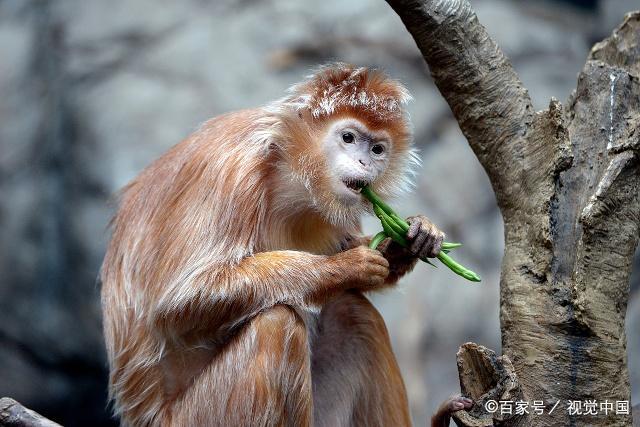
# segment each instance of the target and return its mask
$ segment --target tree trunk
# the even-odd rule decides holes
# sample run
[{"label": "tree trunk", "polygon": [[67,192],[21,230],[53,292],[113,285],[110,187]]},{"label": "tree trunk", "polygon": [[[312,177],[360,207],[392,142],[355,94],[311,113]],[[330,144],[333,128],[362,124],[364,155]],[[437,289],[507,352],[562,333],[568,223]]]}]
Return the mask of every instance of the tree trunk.
[{"label": "tree trunk", "polygon": [[[490,178],[504,220],[505,232],[505,252],[502,265],[500,313],[503,352],[513,369],[525,402],[543,401],[543,413],[509,417],[488,414],[478,403],[470,412],[475,420],[456,418],[459,425],[485,425],[478,420],[492,420],[499,425],[569,426],[582,425],[631,426],[630,391],[626,352],[625,319],[632,262],[640,230],[640,12],[629,13],[610,38],[594,46],[578,79],[577,88],[564,105],[552,98],[547,110],[534,112],[530,98],[508,60],[482,27],[467,0],[387,0],[410,31],[430,68],[433,80],[450,106],[466,138]],[[488,398],[463,380],[470,376],[484,377],[491,364],[471,363],[461,373],[461,386],[474,400],[485,403]],[[567,409],[570,401],[590,402],[595,401],[597,415],[570,415]],[[489,384],[482,390],[496,392],[496,383]],[[628,402],[628,415],[624,410],[617,402]]]}]

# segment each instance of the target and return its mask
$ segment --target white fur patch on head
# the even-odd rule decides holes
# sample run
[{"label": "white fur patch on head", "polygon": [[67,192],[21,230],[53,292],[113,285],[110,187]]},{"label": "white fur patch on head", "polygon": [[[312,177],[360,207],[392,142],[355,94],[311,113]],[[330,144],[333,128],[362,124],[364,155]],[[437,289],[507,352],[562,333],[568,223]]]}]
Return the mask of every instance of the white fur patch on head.
[{"label": "white fur patch on head", "polygon": [[403,114],[403,106],[412,98],[405,87],[398,82],[391,79],[379,71],[363,67],[356,67],[343,63],[336,63],[321,67],[317,72],[307,77],[305,81],[291,87],[288,91],[290,95],[283,102],[297,110],[309,110],[314,118],[318,118],[336,113],[339,109],[344,107],[367,110],[381,120],[387,120],[399,117]]},{"label": "white fur patch on head", "polygon": [[[266,106],[264,110],[269,115],[279,119],[282,126],[270,139],[281,145],[281,155],[288,159],[285,169],[280,172],[298,184],[296,195],[306,195],[310,205],[306,207],[320,213],[329,223],[343,227],[350,227],[358,223],[362,214],[368,212],[369,203],[354,203],[344,184],[344,180],[357,180],[371,182],[371,186],[384,197],[391,197],[411,189],[418,159],[412,146],[411,124],[405,106],[412,97],[404,86],[377,70],[340,63],[324,65],[303,81],[292,86],[285,97]],[[335,141],[328,137],[332,127],[337,123],[350,120],[359,122],[369,136],[387,134],[382,140],[389,143],[388,155],[373,176],[351,172],[359,167],[357,161],[338,154],[340,150],[327,144]]]}]

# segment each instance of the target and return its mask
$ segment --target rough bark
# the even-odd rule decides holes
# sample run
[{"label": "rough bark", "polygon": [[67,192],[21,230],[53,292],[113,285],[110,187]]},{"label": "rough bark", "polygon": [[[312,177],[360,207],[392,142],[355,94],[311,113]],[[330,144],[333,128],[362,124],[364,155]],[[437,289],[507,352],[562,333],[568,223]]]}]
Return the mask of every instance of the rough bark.
[{"label": "rough bark", "polygon": [[10,398],[5,397],[0,399],[0,427],[61,427],[60,425],[23,406],[18,402]]},{"label": "rough bark", "polygon": [[[610,38],[594,46],[578,79],[577,88],[564,106],[552,98],[547,110],[534,113],[529,97],[508,60],[486,33],[466,0],[387,0],[409,29],[430,68],[433,79],[450,106],[465,136],[490,178],[504,220],[505,246],[501,277],[501,325],[503,352],[513,364],[525,401],[544,400],[544,415],[530,415],[526,425],[544,426],[605,425],[631,425],[631,414],[568,415],[568,401],[631,401],[624,326],[632,261],[640,232],[640,12],[629,13]],[[498,425],[517,425],[522,420],[502,420],[492,417]],[[466,423],[458,417],[459,425],[482,425]],[[479,378],[486,374],[478,370],[476,374]]]},{"label": "rough bark", "polygon": [[507,355],[499,356],[491,350],[474,343],[467,343],[461,346],[457,354],[457,361],[462,395],[469,397],[475,402],[474,406],[468,411],[459,411],[452,414],[454,420],[458,426],[488,427],[498,423],[521,426],[528,426],[528,420],[526,416],[513,413],[509,414],[500,414],[495,415],[487,413],[484,409],[489,401],[497,402],[504,401],[510,402],[519,401],[524,401],[524,396],[511,362]]}]

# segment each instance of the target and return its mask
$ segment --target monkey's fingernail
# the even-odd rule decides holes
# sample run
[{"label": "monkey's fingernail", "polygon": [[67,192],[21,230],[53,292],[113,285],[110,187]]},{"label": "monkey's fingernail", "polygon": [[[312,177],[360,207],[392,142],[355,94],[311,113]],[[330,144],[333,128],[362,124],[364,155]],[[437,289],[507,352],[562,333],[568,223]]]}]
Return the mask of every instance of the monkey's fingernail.
[{"label": "monkey's fingernail", "polygon": [[464,405],[462,403],[458,402],[454,402],[453,404],[453,408],[457,410],[463,409],[464,407]]},{"label": "monkey's fingernail", "polygon": [[419,230],[419,226],[415,222],[410,224],[410,227],[406,234],[407,238],[412,239],[416,236]]}]

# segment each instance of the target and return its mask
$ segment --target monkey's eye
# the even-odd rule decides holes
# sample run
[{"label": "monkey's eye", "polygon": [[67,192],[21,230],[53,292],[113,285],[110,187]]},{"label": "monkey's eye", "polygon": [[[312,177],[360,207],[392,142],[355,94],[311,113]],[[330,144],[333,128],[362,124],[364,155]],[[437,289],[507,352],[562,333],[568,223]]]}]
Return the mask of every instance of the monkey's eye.
[{"label": "monkey's eye", "polygon": [[355,136],[350,132],[345,132],[343,133],[342,134],[342,138],[344,142],[349,144],[354,142],[355,138]]},{"label": "monkey's eye", "polygon": [[385,150],[384,146],[380,144],[376,144],[371,147],[371,151],[375,154],[378,155],[382,154]]}]

